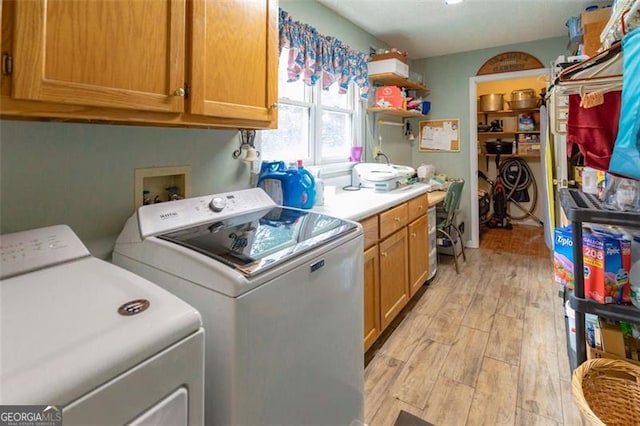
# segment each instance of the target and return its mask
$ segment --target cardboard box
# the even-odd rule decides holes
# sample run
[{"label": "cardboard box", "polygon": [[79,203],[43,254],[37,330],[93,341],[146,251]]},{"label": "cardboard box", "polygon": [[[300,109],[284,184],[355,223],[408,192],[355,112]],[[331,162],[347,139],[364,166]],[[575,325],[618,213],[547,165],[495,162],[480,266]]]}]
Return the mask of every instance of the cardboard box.
[{"label": "cardboard box", "polygon": [[600,303],[621,303],[630,301],[628,276],[631,263],[631,243],[627,240],[614,238],[605,234],[584,232],[583,238],[584,284],[585,296]]},{"label": "cardboard box", "polygon": [[586,346],[587,350],[587,359],[591,360],[592,359],[600,358],[615,359],[619,359],[627,361],[635,364],[640,366],[640,361],[633,360],[623,357],[607,352],[594,348],[593,348],[587,344]]},{"label": "cardboard box", "polygon": [[540,154],[540,143],[529,143],[519,142],[518,145],[518,154],[522,155],[527,154]]},{"label": "cardboard box", "polygon": [[622,358],[626,358],[626,354],[623,334],[618,324],[610,323],[600,320],[600,330],[602,342],[602,350]]},{"label": "cardboard box", "polygon": [[554,231],[554,258],[553,262],[554,278],[555,282],[569,289],[573,290],[574,286],[574,271],[573,248],[573,244],[571,226],[566,227],[557,227]]},{"label": "cardboard box", "polygon": [[581,24],[583,32],[583,43],[582,54],[592,57],[596,54],[601,45],[600,36],[610,18],[612,8],[601,8],[596,10],[582,13],[581,16]]},{"label": "cardboard box", "polygon": [[381,60],[368,62],[368,71],[369,77],[373,77],[377,74],[382,74],[391,73],[403,78],[408,78],[409,69],[407,64],[402,62],[397,59],[387,59],[385,60]]},{"label": "cardboard box", "polygon": [[400,88],[395,86],[385,86],[376,88],[375,106],[385,108],[406,109],[406,98],[403,94]]},{"label": "cardboard box", "polygon": [[406,64],[407,62],[407,57],[396,52],[388,52],[390,53],[376,54],[371,55],[370,60],[372,62],[376,61],[380,61],[390,59],[396,59]]}]

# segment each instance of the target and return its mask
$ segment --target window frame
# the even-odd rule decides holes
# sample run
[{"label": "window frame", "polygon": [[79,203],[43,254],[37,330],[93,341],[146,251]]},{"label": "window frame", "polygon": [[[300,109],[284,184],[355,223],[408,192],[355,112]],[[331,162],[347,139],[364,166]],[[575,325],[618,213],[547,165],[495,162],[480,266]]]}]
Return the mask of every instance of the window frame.
[{"label": "window frame", "polygon": [[[304,101],[279,96],[278,105],[289,105],[295,107],[308,108],[309,115],[308,142],[307,150],[311,158],[295,158],[303,160],[305,165],[320,168],[329,168],[333,170],[346,169],[350,168],[353,164],[350,159],[350,151],[339,157],[322,156],[322,116],[323,112],[346,114],[350,116],[350,146],[364,146],[364,137],[366,106],[366,102],[359,97],[359,88],[353,82],[349,83],[348,92],[339,96],[348,96],[347,108],[332,106],[322,104],[322,92],[321,83],[317,82],[314,86],[309,86],[303,83]],[[262,151],[262,130],[256,141],[258,150]],[[288,52],[283,50],[279,61],[288,61]],[[278,80],[278,86],[288,83],[280,76]],[[332,84],[332,88],[338,88],[339,81]],[[299,84],[299,80],[295,83]]]}]

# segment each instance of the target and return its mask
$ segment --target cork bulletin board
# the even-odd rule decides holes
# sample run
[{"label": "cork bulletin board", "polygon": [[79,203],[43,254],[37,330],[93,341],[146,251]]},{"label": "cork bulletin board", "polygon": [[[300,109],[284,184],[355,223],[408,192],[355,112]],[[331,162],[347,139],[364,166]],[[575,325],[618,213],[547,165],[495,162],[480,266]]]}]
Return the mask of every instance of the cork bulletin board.
[{"label": "cork bulletin board", "polygon": [[460,152],[459,119],[441,119],[439,120],[431,120],[419,122],[419,151],[434,152]]}]

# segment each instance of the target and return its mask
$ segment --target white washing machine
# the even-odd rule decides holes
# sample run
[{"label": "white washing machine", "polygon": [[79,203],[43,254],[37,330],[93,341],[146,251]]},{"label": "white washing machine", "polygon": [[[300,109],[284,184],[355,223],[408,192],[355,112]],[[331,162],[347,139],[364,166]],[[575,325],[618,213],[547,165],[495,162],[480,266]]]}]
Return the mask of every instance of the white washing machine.
[{"label": "white washing machine", "polygon": [[205,420],[207,425],[339,425],[362,424],[364,368],[363,339],[363,236],[360,224],[304,210],[278,207],[262,189],[251,189],[144,206],[128,221],[117,241],[113,256],[114,262],[162,286],[194,306],[202,315],[206,335],[205,354]]},{"label": "white washing machine", "polygon": [[192,307],[167,291],[128,271],[93,257],[69,227],[60,225],[0,236],[1,257],[0,288],[0,405],[35,405],[54,406],[61,411],[63,425],[202,425],[204,416],[204,334],[199,313]]}]

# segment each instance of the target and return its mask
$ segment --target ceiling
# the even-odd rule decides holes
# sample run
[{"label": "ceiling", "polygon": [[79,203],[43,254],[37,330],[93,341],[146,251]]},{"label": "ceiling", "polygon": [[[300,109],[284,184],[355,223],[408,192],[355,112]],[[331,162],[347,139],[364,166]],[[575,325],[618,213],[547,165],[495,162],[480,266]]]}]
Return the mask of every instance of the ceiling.
[{"label": "ceiling", "polygon": [[595,0],[465,0],[461,4],[445,5],[445,0],[316,0],[331,9],[392,47],[408,52],[409,59],[418,59],[561,36],[568,36],[566,22],[572,16],[578,16],[588,6],[596,4],[611,4],[613,0],[606,2]]}]

